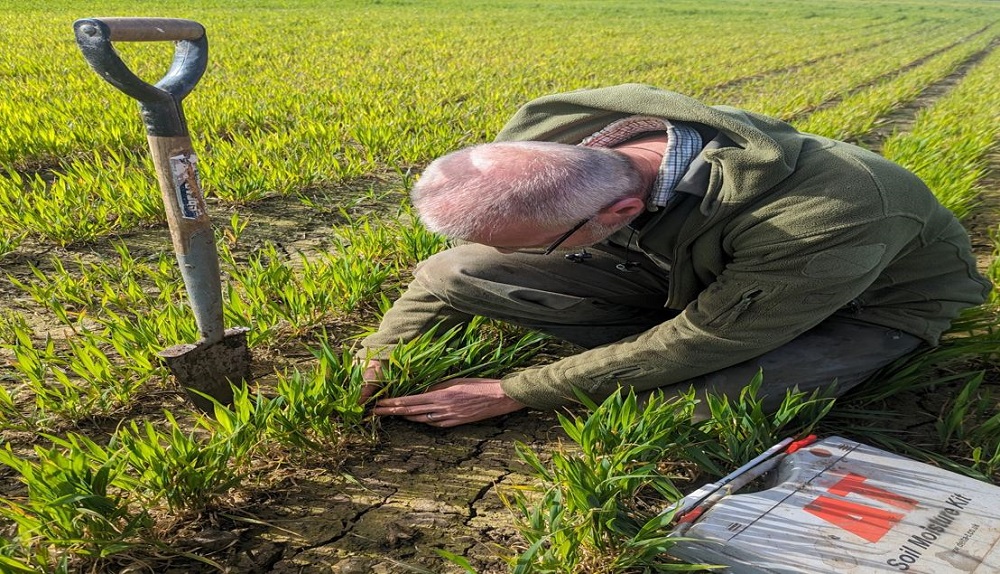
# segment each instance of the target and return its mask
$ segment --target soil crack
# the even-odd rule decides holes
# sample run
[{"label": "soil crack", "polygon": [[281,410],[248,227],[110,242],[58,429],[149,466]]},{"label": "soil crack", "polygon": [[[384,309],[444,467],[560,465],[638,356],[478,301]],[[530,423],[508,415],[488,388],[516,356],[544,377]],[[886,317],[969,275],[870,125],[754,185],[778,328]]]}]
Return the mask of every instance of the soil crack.
[{"label": "soil crack", "polygon": [[468,454],[459,458],[455,462],[455,466],[460,466],[466,463],[479,458],[485,453],[486,445],[494,439],[502,435],[505,431],[501,428],[498,428],[477,442]]},{"label": "soil crack", "polygon": [[465,525],[469,525],[473,520],[479,516],[476,505],[483,501],[488,494],[492,491],[509,476],[513,473],[509,470],[501,473],[496,479],[489,483],[483,485],[477,492],[470,501],[468,505],[469,512],[468,517],[465,521]]},{"label": "soil crack", "polygon": [[392,497],[396,494],[397,490],[393,490],[384,496],[381,501],[370,505],[359,511],[351,518],[345,521],[343,530],[339,533],[325,540],[315,542],[301,547],[300,550],[308,550],[337,543],[338,541],[351,534],[353,529],[362,519],[367,514],[372,511],[376,510],[389,503]]}]

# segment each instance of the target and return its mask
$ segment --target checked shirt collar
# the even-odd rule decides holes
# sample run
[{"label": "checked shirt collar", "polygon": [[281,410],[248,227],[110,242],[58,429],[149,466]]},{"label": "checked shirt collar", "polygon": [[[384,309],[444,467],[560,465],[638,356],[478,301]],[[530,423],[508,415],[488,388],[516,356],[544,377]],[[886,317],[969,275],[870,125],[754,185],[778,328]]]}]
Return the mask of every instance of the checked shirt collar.
[{"label": "checked shirt collar", "polygon": [[644,133],[664,131],[667,133],[667,146],[652,192],[647,202],[647,211],[656,211],[665,206],[675,194],[675,189],[692,162],[702,149],[704,144],[700,134],[694,129],[682,124],[675,124],[662,118],[639,116],[632,116],[615,122],[583,140],[579,145],[590,147],[612,147]]}]

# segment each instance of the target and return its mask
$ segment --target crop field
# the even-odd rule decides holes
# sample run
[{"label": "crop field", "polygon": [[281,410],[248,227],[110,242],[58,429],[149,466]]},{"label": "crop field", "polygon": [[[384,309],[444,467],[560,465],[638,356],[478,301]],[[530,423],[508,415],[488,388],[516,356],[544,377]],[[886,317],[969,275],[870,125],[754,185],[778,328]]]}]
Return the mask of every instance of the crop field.
[{"label": "crop field", "polygon": [[[966,312],[937,347],[907,357],[837,402],[792,394],[775,416],[762,415],[752,386],[742,397],[712,399],[713,419],[692,424],[693,397],[638,405],[630,395],[560,413],[523,412],[449,431],[370,417],[358,403],[363,377],[350,352],[404,288],[415,263],[445,247],[444,239],[421,228],[406,203],[408,188],[432,158],[460,147],[490,140],[521,104],[540,95],[636,81],[782,118],[798,129],[863,145],[916,172],[969,229],[983,274],[1000,283],[1000,3],[983,0],[673,0],[498,0],[349,0],[0,2],[0,310],[0,572],[509,572],[622,573],[674,569],[659,510],[698,484],[725,474],[784,437],[808,431],[851,437],[986,481],[1000,480],[1000,298]],[[184,104],[221,259],[226,325],[248,327],[255,382],[208,416],[193,408],[157,357],[159,350],[199,338],[178,271],[138,107],[89,69],[74,40],[72,21],[95,16],[188,17],[206,26],[210,50],[208,69]],[[410,394],[458,373],[487,378],[558,357],[566,347],[537,334],[480,320],[400,346],[392,357],[387,394]],[[120,43],[115,46],[135,73],[155,83],[170,66],[170,43]]]}]

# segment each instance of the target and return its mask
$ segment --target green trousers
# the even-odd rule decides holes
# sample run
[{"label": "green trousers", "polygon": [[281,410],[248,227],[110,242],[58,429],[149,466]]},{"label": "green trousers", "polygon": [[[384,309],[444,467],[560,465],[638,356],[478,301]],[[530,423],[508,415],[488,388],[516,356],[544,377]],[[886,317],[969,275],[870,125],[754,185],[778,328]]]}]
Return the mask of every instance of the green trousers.
[{"label": "green trousers", "polygon": [[[448,308],[448,313],[485,316],[538,330],[587,348],[608,344],[646,330],[672,318],[678,312],[664,308],[670,274],[638,254],[607,246],[588,249],[586,258],[560,251],[547,256],[517,253],[505,255],[487,246],[467,243],[444,251],[419,264],[409,294]],[[765,404],[772,409],[778,406],[787,388],[808,391],[822,387],[839,396],[873,374],[877,370],[920,346],[922,339],[909,334],[860,321],[839,313],[788,343],[753,359],[663,389],[683,392],[693,386],[701,393],[709,391],[733,397],[762,369]]]}]

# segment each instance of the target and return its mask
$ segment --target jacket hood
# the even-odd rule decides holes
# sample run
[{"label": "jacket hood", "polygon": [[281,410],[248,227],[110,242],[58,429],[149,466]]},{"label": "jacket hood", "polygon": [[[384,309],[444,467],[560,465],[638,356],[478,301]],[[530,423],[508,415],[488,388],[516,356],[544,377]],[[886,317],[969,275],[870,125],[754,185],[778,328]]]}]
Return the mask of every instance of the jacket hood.
[{"label": "jacket hood", "polygon": [[496,137],[496,141],[513,141],[536,140],[575,144],[617,120],[636,115],[660,117],[676,121],[699,123],[725,133],[738,146],[704,150],[704,158],[722,169],[722,180],[718,182],[714,168],[703,210],[711,204],[710,212],[718,209],[720,200],[725,204],[743,203],[778,184],[793,172],[802,146],[802,136],[788,124],[776,119],[724,106],[708,106],[684,95],[641,84],[626,84],[611,87],[578,90],[539,98],[524,105],[508,122]]}]

